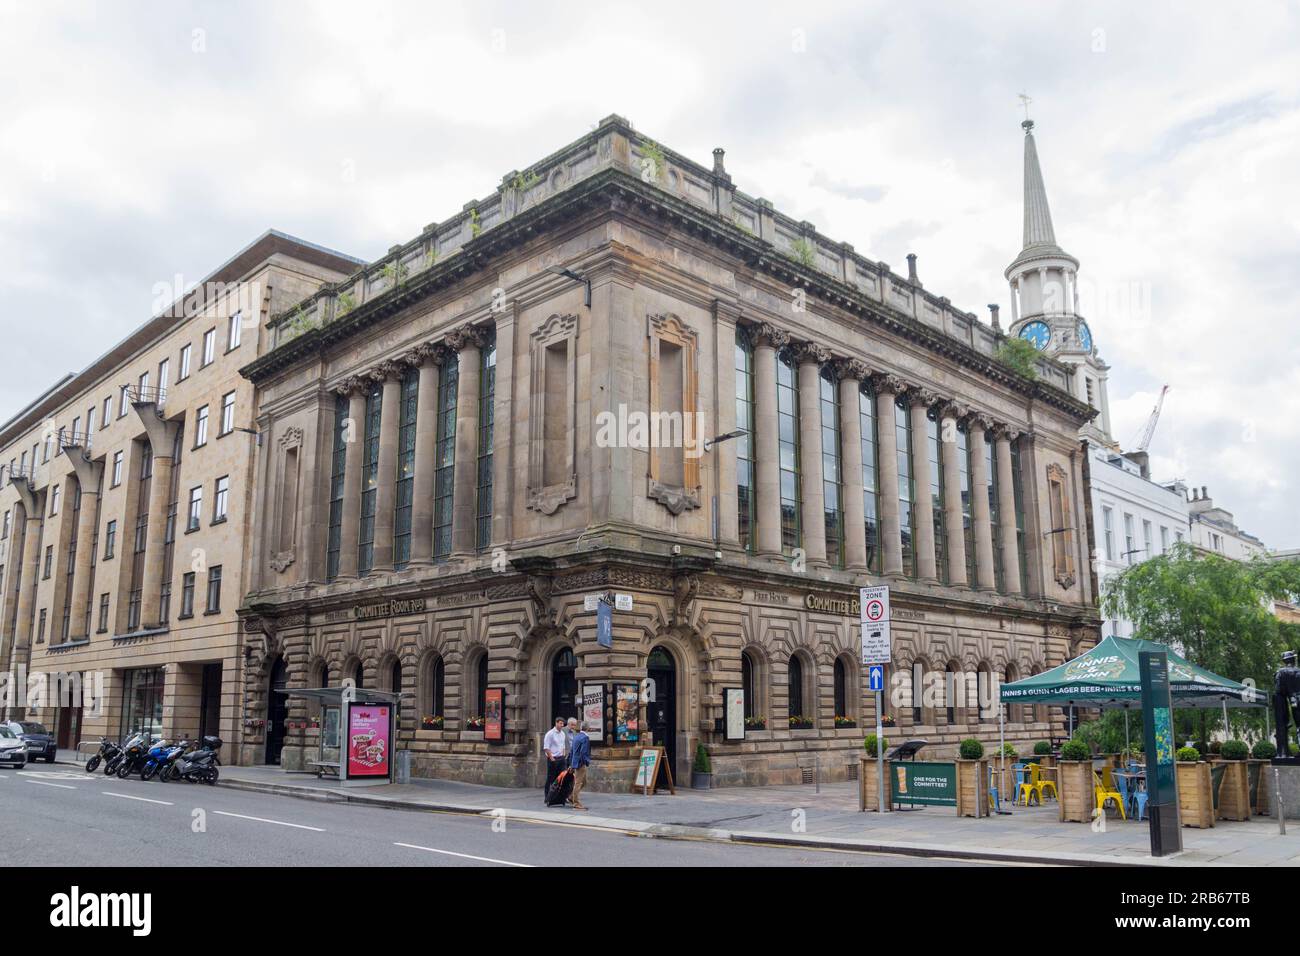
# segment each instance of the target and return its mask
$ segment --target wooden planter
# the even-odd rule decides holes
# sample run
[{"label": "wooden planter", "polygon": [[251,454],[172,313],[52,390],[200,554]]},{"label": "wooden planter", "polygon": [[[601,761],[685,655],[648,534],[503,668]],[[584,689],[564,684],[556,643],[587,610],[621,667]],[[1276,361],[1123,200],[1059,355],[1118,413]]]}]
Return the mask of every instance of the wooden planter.
[{"label": "wooden planter", "polygon": [[[879,789],[877,771],[877,759],[864,753],[861,757],[859,772],[859,802],[861,811],[876,811],[878,807],[878,799]],[[889,777],[891,762],[887,759],[883,761],[885,777],[885,810],[892,810],[892,790]]]},{"label": "wooden planter", "polygon": [[1059,820],[1063,822],[1090,823],[1095,803],[1092,761],[1062,761],[1057,764],[1056,778],[1058,794]]},{"label": "wooden planter", "polygon": [[1251,812],[1249,769],[1245,760],[1224,760],[1223,764],[1225,768],[1219,792],[1218,819],[1238,821],[1250,820]]},{"label": "wooden planter", "polygon": [[1248,767],[1248,785],[1253,811],[1259,815],[1270,815],[1268,788],[1270,784],[1268,778],[1270,761],[1252,758],[1247,761]]},{"label": "wooden planter", "polygon": [[1179,761],[1176,765],[1176,777],[1178,796],[1180,821],[1183,826],[1198,828],[1213,828],[1215,815],[1209,763],[1204,761],[1193,762]]},{"label": "wooden planter", "polygon": [[976,760],[956,759],[957,789],[957,815],[968,817],[983,817],[988,815],[988,787],[989,769],[987,757]]}]

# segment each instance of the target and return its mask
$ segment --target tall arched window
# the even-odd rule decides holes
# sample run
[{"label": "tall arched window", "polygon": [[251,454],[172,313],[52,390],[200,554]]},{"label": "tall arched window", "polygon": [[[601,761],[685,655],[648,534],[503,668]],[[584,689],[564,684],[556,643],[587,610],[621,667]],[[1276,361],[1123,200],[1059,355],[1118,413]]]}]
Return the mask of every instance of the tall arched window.
[{"label": "tall arched window", "polygon": [[485,651],[480,656],[477,663],[476,695],[477,695],[475,712],[474,716],[480,717],[486,714],[486,692],[488,685],[488,655]]},{"label": "tall arched window", "polygon": [[836,717],[850,717],[849,700],[849,683],[848,676],[843,659],[837,657],[834,662],[834,713]]},{"label": "tall arched window", "polygon": [[360,689],[364,688],[364,671],[362,662],[359,660],[354,663],[352,677],[356,688]]},{"label": "tall arched window", "polygon": [[581,717],[576,674],[577,661],[572,648],[564,647],[556,654],[551,667],[552,682],[551,689],[552,711],[548,725],[552,724],[555,717]]},{"label": "tall arched window", "polygon": [[742,690],[744,698],[744,716],[749,719],[755,716],[755,671],[753,659],[749,651],[744,651],[741,656],[741,670]]},{"label": "tall arched window", "polygon": [[788,666],[788,717],[795,717],[804,716],[804,685],[803,666],[801,661],[797,655],[791,655]]},{"label": "tall arched window", "polygon": [[426,711],[425,716],[432,718],[441,718],[445,716],[445,665],[442,656],[436,655],[430,660],[426,689]]},{"label": "tall arched window", "polygon": [[843,566],[843,546],[844,542],[840,438],[840,409],[838,384],[830,368],[824,366],[819,374],[820,418],[822,453],[824,510],[824,531],[828,561],[834,566]]},{"label": "tall arched window", "polygon": [[[756,477],[752,438],[754,434],[754,404],[753,347],[743,326],[736,329],[735,366],[736,428],[745,432],[734,440],[736,459],[737,486],[738,532],[740,546],[749,552],[753,549],[756,520]],[[748,694],[745,705],[749,706]]]},{"label": "tall arched window", "polygon": [[924,723],[924,708],[923,704],[924,696],[925,666],[923,662],[918,660],[912,665],[912,717],[913,723],[918,725]]},{"label": "tall arched window", "polygon": [[961,708],[957,707],[959,672],[955,662],[949,662],[946,668],[945,679],[945,693],[946,719],[949,726],[957,723]]},{"label": "tall arched window", "polygon": [[782,547],[786,554],[801,546],[800,505],[799,412],[796,362],[787,348],[777,354],[777,405]]},{"label": "tall arched window", "polygon": [[400,694],[402,690],[402,666],[400,660],[394,660],[391,665],[389,677],[390,683],[390,689],[393,693]]},{"label": "tall arched window", "polygon": [[994,697],[995,690],[993,686],[992,671],[987,663],[981,663],[978,668],[976,676],[977,682],[976,712],[978,722],[988,722],[996,719],[998,703]]}]

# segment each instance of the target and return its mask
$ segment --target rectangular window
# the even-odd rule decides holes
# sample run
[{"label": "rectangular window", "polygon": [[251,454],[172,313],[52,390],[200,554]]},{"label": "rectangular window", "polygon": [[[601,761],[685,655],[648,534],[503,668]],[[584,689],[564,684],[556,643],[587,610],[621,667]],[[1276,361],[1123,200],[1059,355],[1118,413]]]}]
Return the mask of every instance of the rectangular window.
[{"label": "rectangular window", "polygon": [[[1050,538],[1052,542],[1054,575],[1057,583],[1063,588],[1070,588],[1074,586],[1073,531],[1071,524],[1071,513],[1067,492],[1065,470],[1053,462],[1047,469],[1049,515],[1051,522]],[[1126,515],[1126,525],[1131,525],[1131,516]]]},{"label": "rectangular window", "polygon": [[232,391],[223,396],[222,401],[219,436],[223,436],[232,432],[234,428],[234,420],[235,392]]},{"label": "rectangular window", "polygon": [[201,368],[207,367],[214,361],[215,355],[215,338],[216,330],[214,328],[205,332],[203,338],[202,349]]},{"label": "rectangular window", "polygon": [[129,395],[130,385],[124,385],[120,387],[118,399],[118,415],[119,419],[127,414],[129,401]]},{"label": "rectangular window", "polygon": [[458,365],[453,359],[441,366],[438,401],[439,416],[436,446],[434,520],[434,558],[439,561],[444,559],[451,553],[451,545],[456,423],[458,384]]},{"label": "rectangular window", "polygon": [[1123,517],[1124,523],[1125,546],[1124,559],[1130,565],[1134,563],[1134,555],[1136,552],[1136,542],[1133,515],[1125,513]]},{"label": "rectangular window", "polygon": [[1114,547],[1113,510],[1109,507],[1103,506],[1103,541],[1104,555],[1107,562],[1114,562]]},{"label": "rectangular window", "polygon": [[493,509],[494,413],[495,380],[497,355],[495,340],[481,347],[481,355],[478,435],[478,450],[476,547],[480,550],[487,548],[491,542],[491,529]]},{"label": "rectangular window", "polygon": [[117,532],[117,520],[109,520],[106,525],[105,536],[104,561],[114,558]]},{"label": "rectangular window", "polygon": [[864,382],[859,394],[859,415],[861,435],[866,553],[868,569],[876,573],[880,572],[880,563],[877,473],[877,443],[875,395],[868,382]]},{"label": "rectangular window", "polygon": [[844,543],[840,443],[840,408],[838,383],[829,370],[824,367],[819,374],[820,424],[821,429],[825,540],[828,561],[834,566],[842,567],[844,563],[843,547]]},{"label": "rectangular window", "polygon": [[419,368],[411,367],[404,371],[401,382],[398,430],[397,469],[395,485],[394,536],[394,567],[400,571],[409,564],[411,552],[412,519],[414,478],[416,422],[418,406]]},{"label": "rectangular window", "polygon": [[904,400],[895,401],[894,411],[897,448],[898,486],[896,491],[899,501],[899,517],[903,573],[911,578],[916,576],[914,537],[916,516],[914,508],[915,490],[911,464],[912,460],[912,440],[909,410]]},{"label": "rectangular window", "polygon": [[227,351],[233,350],[239,347],[241,343],[242,319],[242,312],[237,312],[228,319],[228,340]]},{"label": "rectangular window", "polygon": [[220,607],[222,572],[222,567],[218,565],[209,568],[207,586],[206,605],[205,612],[209,614],[219,613]]},{"label": "rectangular window", "polygon": [[382,410],[382,389],[376,382],[365,399],[365,430],[363,447],[361,493],[361,508],[358,553],[358,570],[361,575],[373,569],[375,523],[378,483],[378,466]]},{"label": "rectangular window", "polygon": [[2,530],[0,530],[0,539],[8,539],[11,527],[11,510],[6,510],[3,515],[3,521]]},{"label": "rectangular window", "polygon": [[97,633],[105,633],[108,631],[110,602],[110,593],[101,593],[99,600]]},{"label": "rectangular window", "polygon": [[196,413],[195,436],[195,447],[201,447],[207,443],[208,435],[209,407],[205,405],[199,408]]},{"label": "rectangular window", "polygon": [[1160,553],[1163,555],[1167,553],[1169,549],[1169,530],[1167,526],[1160,526]]},{"label": "rectangular window", "polygon": [[192,345],[186,344],[180,349],[178,381],[183,381],[190,375],[191,365]]},{"label": "rectangular window", "polygon": [[778,438],[780,486],[781,531],[783,552],[788,554],[801,545],[801,519],[799,425],[797,370],[794,358],[786,349],[776,355]]},{"label": "rectangular window", "polygon": [[50,516],[54,516],[58,514],[61,496],[61,486],[56,484],[51,487],[50,494]]},{"label": "rectangular window", "polygon": [[[942,460],[942,444],[943,430],[937,409],[932,409],[927,417],[927,428],[926,445],[930,476],[930,488],[931,518],[935,543],[936,571],[940,583],[948,583],[946,524],[944,520],[943,501],[944,494]],[[918,516],[918,520],[925,520],[924,514]]]},{"label": "rectangular window", "polygon": [[1153,527],[1150,521],[1144,520],[1143,525],[1144,551],[1142,555],[1143,560],[1154,556],[1153,547]]},{"label": "rectangular window", "polygon": [[147,370],[138,377],[137,400],[146,401],[153,399],[149,392],[150,380],[150,374]]},{"label": "rectangular window", "polygon": [[44,643],[45,639],[46,626],[47,622],[47,609],[41,609],[39,612],[36,643]]},{"label": "rectangular window", "polygon": [[188,618],[193,616],[195,587],[196,576],[195,572],[185,572],[182,578],[182,587],[181,604],[179,617]]},{"label": "rectangular window", "polygon": [[341,548],[341,530],[347,451],[347,420],[349,408],[349,401],[347,395],[337,395],[335,401],[334,437],[331,468],[329,518],[327,545],[327,580],[333,581],[338,575]]},{"label": "rectangular window", "polygon": [[190,488],[186,528],[187,532],[198,530],[201,525],[202,504],[203,492],[202,485]]},{"label": "rectangular window", "polygon": [[158,368],[158,378],[159,402],[165,401],[166,393],[170,383],[170,363],[169,359],[164,359],[160,361]]},{"label": "rectangular window", "polygon": [[111,394],[103,400],[103,412],[101,420],[104,427],[108,426],[112,419],[112,414],[113,398]]},{"label": "rectangular window", "polygon": [[96,413],[96,407],[90,407],[87,413],[86,437],[88,442],[92,438],[95,431]]},{"label": "rectangular window", "polygon": [[45,549],[43,564],[43,579],[49,579],[52,573],[53,561],[53,555],[54,549],[52,545],[48,545]]},{"label": "rectangular window", "polygon": [[736,457],[738,522],[739,545],[748,552],[753,550],[756,525],[756,480],[753,441],[754,430],[753,351],[746,332],[743,328],[738,328],[734,352],[735,368],[735,390],[736,428],[743,432],[734,440]]},{"label": "rectangular window", "polygon": [[123,451],[118,451],[114,453],[112,464],[110,487],[116,487],[121,484],[123,468]]},{"label": "rectangular window", "polygon": [[226,520],[228,514],[229,476],[224,476],[217,479],[215,485],[214,506],[213,523],[218,523]]}]

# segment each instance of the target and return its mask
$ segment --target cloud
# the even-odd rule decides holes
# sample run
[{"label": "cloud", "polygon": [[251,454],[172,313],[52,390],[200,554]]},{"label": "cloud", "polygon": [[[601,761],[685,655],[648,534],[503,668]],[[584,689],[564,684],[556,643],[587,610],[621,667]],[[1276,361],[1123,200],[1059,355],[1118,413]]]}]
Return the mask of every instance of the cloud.
[{"label": "cloud", "polygon": [[981,316],[986,302],[1008,301],[1002,271],[1020,249],[1021,92],[1029,93],[1059,243],[1080,259],[1095,339],[1108,362],[1115,434],[1126,442],[1141,429],[1161,383],[1173,386],[1151,449],[1156,472],[1203,484],[1247,527],[1278,548],[1300,544],[1300,417],[1295,305],[1300,299],[1300,76],[1293,66],[1300,29],[1294,4],[1262,1],[1238,18],[1209,3],[1179,5],[1179,15],[1126,3],[961,5],[656,3],[652,5],[480,3],[349,3],[295,4],[138,2],[125,12],[83,3],[0,4],[0,83],[12,93],[0,118],[0,313],[6,347],[0,355],[0,419],[22,406],[66,370],[80,368],[148,317],[152,286],[177,274],[198,279],[269,226],[369,259],[494,190],[507,171],[524,168],[618,111],[658,140],[705,163],[720,145],[738,187],[901,271],[915,251],[926,288]]}]

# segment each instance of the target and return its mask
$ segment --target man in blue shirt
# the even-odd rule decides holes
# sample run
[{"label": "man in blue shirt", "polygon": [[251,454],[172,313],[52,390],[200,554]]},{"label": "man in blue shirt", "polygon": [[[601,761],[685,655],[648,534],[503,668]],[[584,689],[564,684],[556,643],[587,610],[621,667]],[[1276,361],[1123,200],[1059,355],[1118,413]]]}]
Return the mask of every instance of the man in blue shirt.
[{"label": "man in blue shirt", "polygon": [[585,784],[587,772],[591,757],[590,738],[580,726],[573,738],[569,765],[574,774],[574,782],[571,797],[571,803],[574,809],[585,810],[589,809],[581,803],[580,794]]}]

